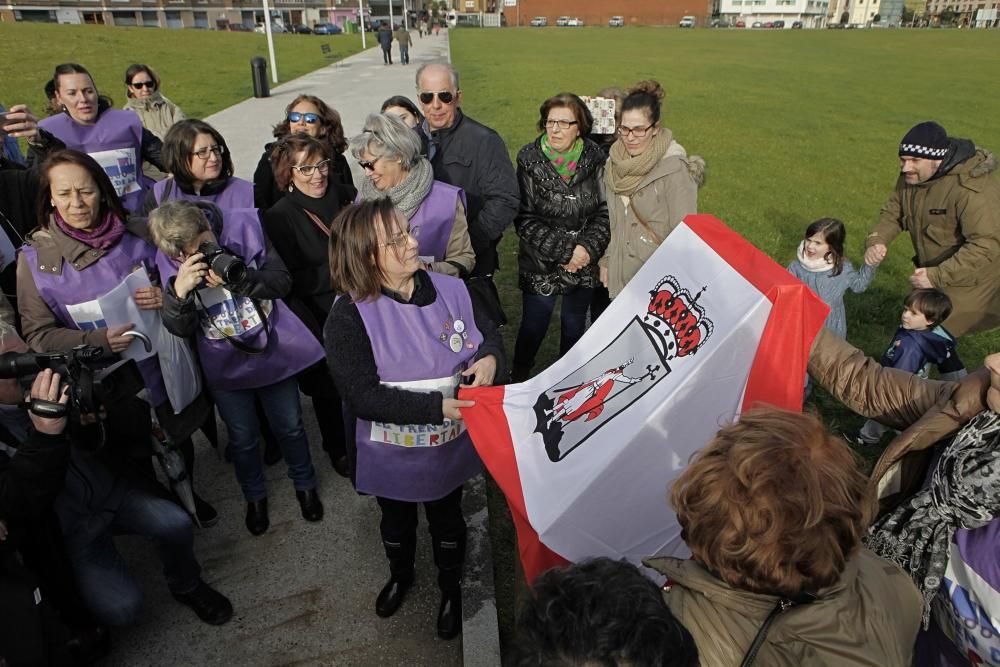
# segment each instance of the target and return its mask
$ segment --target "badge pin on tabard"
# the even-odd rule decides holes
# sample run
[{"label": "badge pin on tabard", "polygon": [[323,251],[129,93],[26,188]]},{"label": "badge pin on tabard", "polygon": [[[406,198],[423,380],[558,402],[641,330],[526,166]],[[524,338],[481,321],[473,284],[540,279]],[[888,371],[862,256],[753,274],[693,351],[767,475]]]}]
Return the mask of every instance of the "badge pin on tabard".
[{"label": "badge pin on tabard", "polygon": [[460,352],[463,346],[463,339],[461,335],[457,333],[455,333],[450,336],[448,343],[452,351],[456,353]]},{"label": "badge pin on tabard", "polygon": [[466,328],[464,321],[461,319],[456,319],[453,324],[454,331],[460,334],[464,332]]}]

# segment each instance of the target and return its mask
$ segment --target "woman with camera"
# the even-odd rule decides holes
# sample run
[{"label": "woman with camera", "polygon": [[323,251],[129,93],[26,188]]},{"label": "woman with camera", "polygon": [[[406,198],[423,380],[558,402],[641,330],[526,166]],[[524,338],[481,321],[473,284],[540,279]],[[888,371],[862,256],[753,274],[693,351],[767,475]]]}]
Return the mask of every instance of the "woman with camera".
[{"label": "woman with camera", "polygon": [[[62,150],[51,153],[40,167],[39,227],[28,236],[17,261],[18,304],[25,340],[35,352],[64,352],[83,344],[102,348],[106,354],[124,352],[134,341],[132,323],[107,326],[100,300],[136,270],[145,270],[153,285],[136,289],[131,298],[140,310],[159,310],[164,302],[157,282],[156,249],[145,239],[146,227],[128,217],[106,173],[92,157],[78,151]],[[68,477],[64,503],[57,505],[64,536],[83,596],[97,616],[110,625],[129,623],[136,616],[141,596],[110,540],[113,533],[136,532],[157,541],[171,589],[176,597],[193,608],[208,623],[224,623],[233,612],[228,602],[202,582],[191,548],[193,540],[191,519],[175,503],[158,497],[150,465],[149,439],[151,435],[148,405],[136,398],[108,406],[102,428],[107,434],[105,451],[73,459],[76,476]],[[207,416],[207,404],[197,396],[189,405],[172,405],[156,353],[137,362],[157,419],[185,456],[190,474],[193,457],[190,435]],[[219,519],[215,509],[195,495],[195,506],[201,525],[211,525]],[[134,488],[123,483],[122,478],[137,479]]]},{"label": "woman with camera", "polygon": [[360,185],[358,200],[365,201],[388,197],[396,209],[409,221],[412,234],[418,241],[421,266],[426,270],[464,278],[470,274],[475,264],[475,256],[468,230],[465,195],[462,189],[434,179],[433,169],[428,159],[422,156],[419,136],[394,115],[383,113],[368,115],[362,133],[350,140],[351,152],[367,175]]},{"label": "woman with camera", "polygon": [[166,201],[177,199],[193,201],[207,201],[226,211],[231,209],[254,208],[254,187],[252,183],[234,176],[234,167],[228,147],[222,135],[208,123],[197,119],[184,119],[173,125],[165,135],[162,151],[163,163],[171,177],[156,183],[147,194],[143,209],[148,216],[150,211]]},{"label": "woman with camera", "polygon": [[[263,214],[264,229],[292,276],[292,290],[286,302],[321,342],[323,325],[335,298],[330,282],[329,263],[327,248],[332,223],[341,208],[339,188],[329,182],[330,160],[326,145],[307,134],[292,134],[278,141],[272,153],[274,173],[279,186],[288,193]],[[323,440],[323,449],[328,453],[335,472],[346,477],[349,473],[346,455],[343,415],[339,408],[341,401],[325,363],[321,363],[298,376],[301,391],[311,397]]]},{"label": "woman with camera", "polygon": [[560,355],[564,355],[583,335],[594,288],[598,283],[597,261],[606,251],[610,234],[606,202],[601,184],[605,156],[598,146],[588,138],[593,121],[590,111],[579,97],[568,92],[548,98],[541,106],[538,127],[542,134],[518,152],[517,171],[521,197],[515,225],[519,239],[519,281],[522,292],[522,317],[513,357],[512,381],[520,382],[528,379],[538,351],[545,337],[556,302],[561,295]]},{"label": "woman with camera", "polygon": [[[346,186],[342,191],[343,203],[352,201],[355,193],[353,178],[350,168],[343,154],[347,147],[340,114],[321,99],[311,95],[299,95],[286,107],[284,120],[274,127],[273,135],[277,141],[294,134],[306,134],[317,139],[326,146],[326,152],[331,159],[329,176],[330,184]],[[288,191],[277,182],[273,168],[272,152],[277,142],[267,143],[254,175],[255,205],[264,212],[280,200]]]},{"label": "woman with camera", "polygon": [[280,300],[291,290],[291,276],[266,239],[256,210],[236,209],[224,213],[214,205],[180,200],[164,203],[150,214],[150,232],[160,252],[156,258],[165,283],[163,318],[166,328],[177,336],[195,339],[208,388],[229,433],[229,445],[235,472],[247,502],[246,525],[251,535],[262,535],[269,527],[267,492],[259,449],[260,432],[254,406],[258,399],[279,442],[305,520],[320,521],[324,510],[316,490],[316,477],[304,428],[295,376],[323,359],[323,348],[310,331]]},{"label": "woman with camera", "polygon": [[141,171],[143,159],[165,172],[160,156],[161,142],[153,133],[143,127],[139,117],[132,112],[112,109],[110,99],[100,95],[90,73],[81,65],[68,63],[56,66],[53,77],[56,103],[61,106],[62,112],[42,120],[38,125],[41,131],[29,150],[29,163],[37,166],[51,150],[66,148],[86,152],[99,164],[109,177],[125,208],[133,213],[141,210],[146,191],[154,182]]},{"label": "woman with camera", "polygon": [[488,385],[503,374],[503,341],[490,319],[475,311],[467,289],[460,279],[422,270],[416,241],[407,220],[384,198],[351,206],[338,216],[330,236],[330,265],[333,290],[343,296],[335,302],[324,330],[328,361],[337,385],[356,420],[354,439],[355,486],[359,492],[376,496],[382,514],[380,531],[391,575],[375,601],[375,612],[382,617],[394,615],[413,581],[418,504],[423,503],[428,520],[441,596],[436,632],[444,639],[452,639],[461,630],[461,574],[465,552],[466,528],[461,508],[462,484],[480,472],[481,465],[458,410],[473,403],[453,398],[460,383],[470,386]]}]

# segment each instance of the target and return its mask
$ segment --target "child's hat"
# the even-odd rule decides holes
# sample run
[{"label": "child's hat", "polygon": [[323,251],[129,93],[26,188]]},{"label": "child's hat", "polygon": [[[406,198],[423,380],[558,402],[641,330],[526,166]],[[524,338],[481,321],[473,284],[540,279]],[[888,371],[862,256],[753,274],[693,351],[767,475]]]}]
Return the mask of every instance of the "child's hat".
[{"label": "child's hat", "polygon": [[899,147],[899,156],[906,156],[936,160],[943,159],[947,154],[949,147],[949,142],[946,130],[939,124],[933,121],[926,121],[916,125],[906,133]]}]

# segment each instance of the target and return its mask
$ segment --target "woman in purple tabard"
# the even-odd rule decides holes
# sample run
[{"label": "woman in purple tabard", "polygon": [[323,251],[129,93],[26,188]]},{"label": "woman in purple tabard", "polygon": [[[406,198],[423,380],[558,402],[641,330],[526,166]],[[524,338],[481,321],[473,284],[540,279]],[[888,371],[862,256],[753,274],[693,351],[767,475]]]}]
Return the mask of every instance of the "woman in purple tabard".
[{"label": "woman in purple tabard", "polygon": [[[330,182],[330,160],[326,145],[307,134],[294,134],[277,141],[272,156],[275,178],[286,195],[263,214],[263,224],[268,237],[292,275],[292,291],[285,301],[321,342],[323,325],[335,298],[330,282],[328,247],[331,226],[341,208],[340,186]],[[299,376],[300,391],[311,397],[327,454],[335,471],[345,477],[349,475],[342,411],[328,406],[340,406],[341,400],[325,363],[321,363]]]},{"label": "woman in purple tabard", "polygon": [[460,383],[472,386],[489,385],[503,370],[503,341],[489,318],[475,313],[467,289],[460,279],[422,270],[417,244],[404,217],[384,198],[349,207],[336,219],[330,238],[331,283],[340,297],[334,304],[324,330],[327,356],[335,381],[356,421],[354,443],[355,485],[358,492],[375,495],[382,512],[380,529],[391,577],[376,599],[376,614],[390,617],[398,608],[413,580],[418,504],[423,502],[428,520],[441,595],[437,626],[438,635],[449,640],[461,629],[461,574],[465,550],[466,528],[461,509],[462,484],[480,472],[481,465],[458,410],[473,403],[452,398]]},{"label": "woman in purple tabard", "polygon": [[160,252],[156,257],[164,283],[164,324],[172,334],[195,340],[208,389],[229,432],[229,452],[247,504],[246,527],[252,535],[262,535],[269,527],[267,492],[259,448],[260,431],[255,412],[255,400],[260,402],[280,445],[303,517],[308,521],[321,521],[324,512],[316,488],[316,477],[302,420],[296,375],[323,359],[323,348],[310,331],[280,300],[290,292],[291,277],[280,258],[267,243],[256,209],[231,209],[225,213],[210,203],[175,200],[161,205],[150,214],[150,232]]},{"label": "woman in purple tabard", "polygon": [[222,135],[208,123],[197,119],[185,119],[174,124],[163,139],[162,160],[167,170],[172,177],[158,182],[147,193],[143,208],[146,214],[164,202],[174,199],[209,202],[224,210],[254,208],[254,186],[249,181],[233,176],[234,167],[229,150]]},{"label": "woman in purple tabard", "polygon": [[29,164],[38,164],[49,151],[67,148],[87,153],[99,164],[108,176],[126,209],[132,212],[141,211],[146,190],[154,183],[142,172],[143,159],[159,169],[164,170],[160,155],[161,142],[154,134],[144,128],[140,119],[134,112],[113,109],[109,98],[100,95],[89,72],[81,65],[69,63],[57,66],[53,76],[56,103],[61,106],[62,112],[45,119],[39,123],[40,132],[29,151]]},{"label": "woman in purple tabard", "polygon": [[421,266],[425,270],[465,278],[474,267],[475,257],[468,229],[465,196],[462,189],[434,179],[430,162],[422,156],[419,136],[397,117],[387,113],[368,115],[363,132],[350,140],[350,150],[364,170],[366,176],[359,185],[358,202],[388,197],[396,208],[409,222],[412,233],[418,241]]},{"label": "woman in purple tabard", "polygon": [[[18,258],[17,279],[18,305],[25,341],[37,352],[63,352],[83,343],[103,348],[106,353],[120,353],[133,344],[134,338],[126,334],[134,325],[106,326],[97,299],[119,285],[133,271],[145,268],[154,286],[137,289],[133,297],[139,309],[158,310],[163,306],[155,258],[155,248],[148,240],[145,225],[130,221],[100,165],[84,153],[70,150],[53,151],[40,168],[40,190],[46,195],[40,200],[39,227],[30,234]],[[190,436],[209,413],[207,401],[200,396],[188,406],[170,406],[157,355],[138,361],[160,424],[182,451],[189,474],[193,475],[194,454]],[[207,528],[219,520],[214,508],[195,494],[195,504],[200,523]]]}]

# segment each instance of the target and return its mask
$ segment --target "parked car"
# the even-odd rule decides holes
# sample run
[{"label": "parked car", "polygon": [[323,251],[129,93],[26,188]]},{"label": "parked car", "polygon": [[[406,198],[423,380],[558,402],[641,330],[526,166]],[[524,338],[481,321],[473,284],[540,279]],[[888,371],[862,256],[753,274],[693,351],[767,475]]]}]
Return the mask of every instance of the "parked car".
[{"label": "parked car", "polygon": [[751,28],[760,28],[764,25],[759,21],[754,21],[751,26]]},{"label": "parked car", "polygon": [[228,24],[227,30],[233,32],[253,32],[254,27],[249,25],[243,24]]},{"label": "parked car", "polygon": [[694,28],[696,23],[696,18],[693,16],[683,16],[679,23],[679,28]]},{"label": "parked car", "polygon": [[774,23],[770,21],[763,23],[762,27],[766,29],[774,28]]},{"label": "parked car", "polygon": [[330,23],[317,23],[313,29],[313,33],[319,35],[334,35],[341,34],[343,31],[338,25]]},{"label": "parked car", "polygon": [[783,20],[776,20],[778,21],[774,21],[771,27],[778,29],[783,29],[785,26],[785,21]]},{"label": "parked car", "polygon": [[569,24],[570,18],[566,16],[560,16],[556,21],[556,27],[564,27]]},{"label": "parked car", "polygon": [[724,19],[713,19],[710,25],[714,28],[730,28],[730,22]]},{"label": "parked car", "polygon": [[543,16],[538,16],[531,19],[530,25],[534,27],[547,27],[547,18]]},{"label": "parked car", "polygon": [[575,17],[569,19],[567,23],[567,27],[584,27],[584,22],[582,19]]},{"label": "parked car", "polygon": [[312,34],[312,29],[308,26],[304,24],[296,24],[291,27],[291,32],[298,34]]},{"label": "parked car", "polygon": [[612,16],[608,23],[609,27],[624,27],[624,18],[621,16]]},{"label": "parked car", "polygon": [[[282,24],[272,20],[271,25],[271,30],[272,34],[281,33],[285,33],[289,32],[288,28]],[[262,34],[266,32],[265,25],[262,23],[255,26],[254,31]]]},{"label": "parked car", "polygon": [[745,21],[741,20],[737,20],[734,25],[737,28],[744,28],[747,26],[746,25]]},{"label": "parked car", "polygon": [[794,21],[791,26],[792,29],[802,29],[803,27],[803,22],[801,21]]}]

